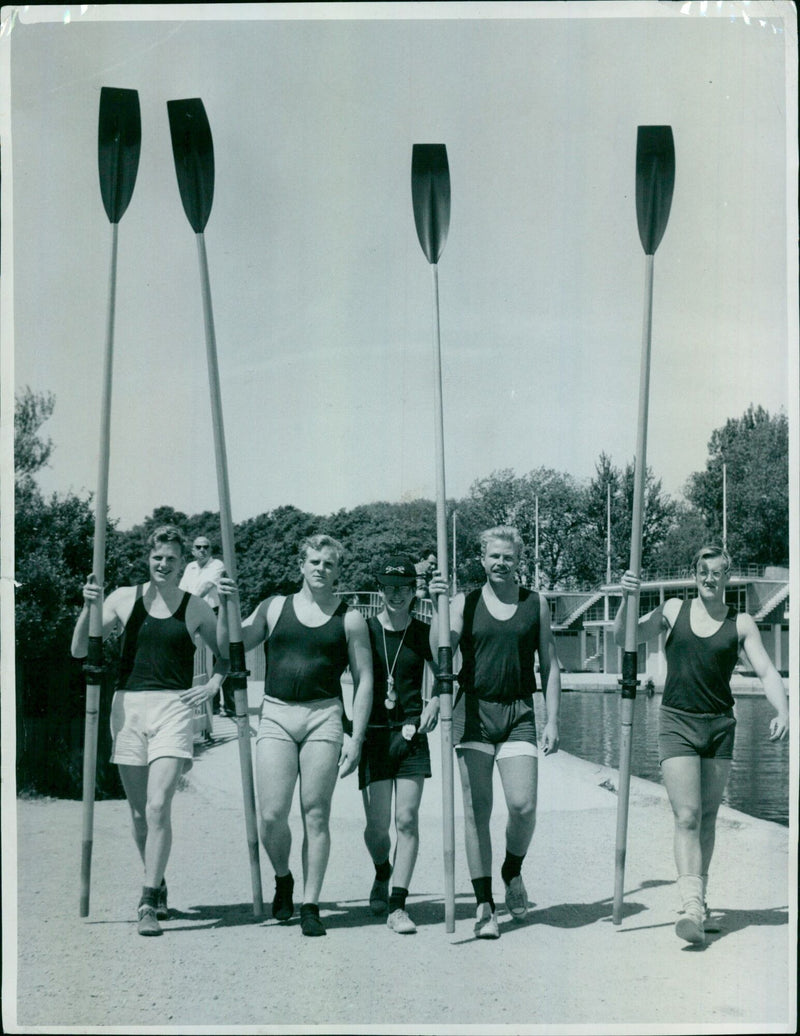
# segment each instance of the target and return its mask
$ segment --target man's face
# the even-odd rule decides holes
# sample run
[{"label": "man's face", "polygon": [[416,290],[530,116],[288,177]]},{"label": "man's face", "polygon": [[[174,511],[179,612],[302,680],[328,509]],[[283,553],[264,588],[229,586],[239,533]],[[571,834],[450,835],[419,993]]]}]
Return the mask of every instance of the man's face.
[{"label": "man's face", "polygon": [[192,549],[192,555],[201,568],[207,563],[210,558],[210,544],[207,539],[200,537],[195,540]]},{"label": "man's face", "polygon": [[482,563],[488,580],[502,582],[513,578],[519,563],[519,555],[513,543],[498,539],[490,539],[487,544],[482,559]]},{"label": "man's face", "polygon": [[726,560],[722,557],[712,557],[710,558],[702,558],[697,562],[695,575],[698,594],[705,599],[723,599],[728,580],[728,574]]},{"label": "man's face", "polygon": [[182,564],[182,554],[177,544],[170,542],[163,542],[156,545],[151,551],[149,557],[150,578],[158,586],[177,584]]},{"label": "man's face", "polygon": [[306,558],[301,565],[301,572],[305,581],[312,590],[332,589],[339,575],[339,569],[335,552],[330,548],[324,547],[320,550],[307,549]]}]

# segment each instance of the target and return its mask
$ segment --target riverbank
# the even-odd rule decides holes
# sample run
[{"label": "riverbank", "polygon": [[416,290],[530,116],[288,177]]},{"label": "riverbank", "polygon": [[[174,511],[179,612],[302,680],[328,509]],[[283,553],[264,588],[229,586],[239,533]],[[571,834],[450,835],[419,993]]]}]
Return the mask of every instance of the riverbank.
[{"label": "riverbank", "polygon": [[[154,1030],[288,1032],[295,1026],[318,1026],[322,1031],[473,1032],[584,1030],[695,1032],[703,1025],[725,1032],[795,1032],[797,851],[788,829],[722,807],[709,898],[723,925],[699,951],[674,936],[677,902],[671,850],[671,817],[661,786],[632,777],[623,921],[612,925],[617,772],[562,753],[541,760],[538,828],[523,871],[533,906],[525,923],[512,922],[499,895],[500,941],[476,941],[472,929],[474,904],[463,852],[460,792],[456,791],[456,931],[445,933],[442,897],[440,756],[438,730],[431,742],[435,778],[427,782],[420,815],[421,847],[408,906],[420,929],[415,936],[395,936],[368,909],[372,869],[362,840],[363,813],[355,776],[338,784],[331,817],[332,847],[321,910],[329,935],[315,940],[302,938],[296,916],[289,924],[254,920],[241,798],[236,727],[231,720],[215,718],[215,743],[198,747],[196,761],[175,801],[175,843],[168,874],[172,912],[162,939],[139,938],[133,920],[141,877],[124,802],[96,803],[91,915],[78,918],[81,805],[75,801],[31,800],[17,802],[18,882],[16,932],[7,924],[3,979],[5,1031],[14,1032],[150,1027]],[[498,783],[493,827],[496,891],[505,815]],[[261,868],[267,915],[273,887],[273,873],[262,850]],[[300,824],[296,801],[292,814],[294,871],[299,873]],[[250,685],[252,725],[261,688]],[[14,903],[13,889],[6,887],[4,903]]]}]

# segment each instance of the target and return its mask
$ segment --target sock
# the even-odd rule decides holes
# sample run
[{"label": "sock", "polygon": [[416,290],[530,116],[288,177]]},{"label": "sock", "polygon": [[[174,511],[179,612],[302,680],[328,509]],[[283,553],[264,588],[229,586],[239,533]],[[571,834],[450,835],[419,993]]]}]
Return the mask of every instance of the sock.
[{"label": "sock", "polygon": [[390,914],[396,910],[404,910],[408,893],[407,889],[395,886],[392,887],[389,902],[389,912]]},{"label": "sock", "polygon": [[159,887],[142,886],[142,894],[139,905],[148,905],[154,908],[158,905]]},{"label": "sock", "polygon": [[286,875],[282,876],[275,875],[276,890],[292,892],[294,883],[292,874],[290,870]]},{"label": "sock", "polygon": [[524,860],[524,855],[519,856],[506,851],[505,859],[501,869],[501,876],[504,884],[508,885],[516,877],[520,875],[522,864]]},{"label": "sock", "polygon": [[478,906],[485,902],[490,905],[490,909],[494,912],[495,908],[495,904],[492,897],[491,884],[491,876],[473,879],[472,883]]},{"label": "sock", "polygon": [[392,868],[388,859],[382,863],[375,865],[376,879],[379,881],[388,881],[392,872]]}]

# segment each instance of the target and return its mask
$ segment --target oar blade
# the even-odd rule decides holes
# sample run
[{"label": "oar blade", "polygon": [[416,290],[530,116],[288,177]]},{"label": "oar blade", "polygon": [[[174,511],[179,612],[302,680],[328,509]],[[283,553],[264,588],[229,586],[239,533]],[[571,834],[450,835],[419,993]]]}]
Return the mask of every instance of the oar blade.
[{"label": "oar blade", "polygon": [[167,104],[173,153],[179,190],[185,213],[195,233],[202,233],[209,218],[213,201],[214,185],[214,162],[213,143],[210,128],[202,100],[196,98],[168,101]]},{"label": "oar blade", "polygon": [[450,211],[450,180],[446,146],[442,144],[414,144],[412,151],[412,199],[417,235],[424,253],[429,263],[435,264],[443,251],[449,227]]},{"label": "oar blade", "polygon": [[675,156],[672,130],[670,126],[639,126],[637,137],[636,172],[636,204],[639,235],[645,254],[654,255],[665,231],[670,212],[675,176]]},{"label": "oar blade", "polygon": [[118,223],[126,210],[131,199],[137,175],[141,145],[141,121],[138,90],[103,87],[101,91],[98,126],[98,166],[102,199],[110,223]]}]

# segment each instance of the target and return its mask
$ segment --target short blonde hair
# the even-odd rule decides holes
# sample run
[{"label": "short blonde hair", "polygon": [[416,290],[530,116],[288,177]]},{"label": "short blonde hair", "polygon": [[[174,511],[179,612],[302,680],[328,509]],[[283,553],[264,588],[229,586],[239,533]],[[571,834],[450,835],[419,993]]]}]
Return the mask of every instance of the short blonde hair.
[{"label": "short blonde hair", "polygon": [[492,540],[498,540],[513,544],[518,557],[520,556],[524,547],[524,543],[520,534],[516,528],[508,525],[500,525],[484,530],[480,535],[481,555],[485,556],[488,544]]},{"label": "short blonde hair", "polygon": [[302,542],[300,546],[299,561],[301,565],[305,562],[309,551],[320,551],[324,549],[329,549],[334,553],[337,566],[341,564],[345,551],[343,546],[337,539],[325,534],[317,534],[306,538]]},{"label": "short blonde hair", "polygon": [[711,559],[721,557],[724,561],[726,574],[730,571],[732,564],[730,556],[725,549],[720,546],[715,544],[702,546],[694,556],[691,565],[691,571],[696,574],[698,564],[702,560]]}]

